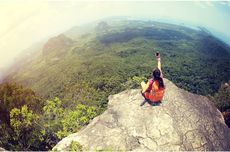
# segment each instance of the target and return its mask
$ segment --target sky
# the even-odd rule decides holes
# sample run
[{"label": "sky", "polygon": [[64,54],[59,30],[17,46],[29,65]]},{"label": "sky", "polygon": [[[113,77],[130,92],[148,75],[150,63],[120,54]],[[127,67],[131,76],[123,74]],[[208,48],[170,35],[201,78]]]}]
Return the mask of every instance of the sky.
[{"label": "sky", "polygon": [[171,20],[178,22],[196,26],[205,26],[210,30],[220,34],[225,41],[230,43],[230,1],[155,1],[147,0],[149,1],[132,0],[120,1],[122,0],[109,1],[83,0],[85,1],[73,0],[0,0],[0,77],[2,69],[14,61],[15,57],[25,49],[42,40],[45,40],[49,37],[54,36],[66,31],[72,27],[107,17],[118,16],[127,16],[141,18],[146,18],[160,20],[160,19]]}]

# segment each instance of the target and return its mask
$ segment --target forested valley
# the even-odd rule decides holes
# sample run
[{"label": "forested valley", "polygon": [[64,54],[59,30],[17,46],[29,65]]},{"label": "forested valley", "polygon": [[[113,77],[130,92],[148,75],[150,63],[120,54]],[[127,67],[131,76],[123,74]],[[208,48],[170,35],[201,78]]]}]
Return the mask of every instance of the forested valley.
[{"label": "forested valley", "polygon": [[101,21],[80,27],[75,27],[64,33],[50,39],[46,42],[40,51],[26,59],[17,62],[17,66],[11,68],[7,76],[2,84],[0,84],[0,146],[8,150],[51,150],[54,145],[60,140],[70,134],[76,132],[87,124],[95,117],[100,114],[106,109],[109,95],[115,94],[127,89],[138,88],[141,81],[147,81],[151,76],[152,71],[156,66],[155,53],[160,52],[161,56],[162,68],[164,76],[181,88],[193,93],[209,97],[221,111],[227,114],[230,108],[230,47],[202,28],[196,29],[192,29],[182,26],[151,21],[114,19],[110,19],[105,21]]}]

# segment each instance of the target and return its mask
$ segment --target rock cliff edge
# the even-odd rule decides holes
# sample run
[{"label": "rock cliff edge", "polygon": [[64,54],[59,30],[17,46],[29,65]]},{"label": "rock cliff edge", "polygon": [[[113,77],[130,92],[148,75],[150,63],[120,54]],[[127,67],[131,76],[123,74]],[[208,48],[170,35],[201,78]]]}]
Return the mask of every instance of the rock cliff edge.
[{"label": "rock cliff edge", "polygon": [[158,150],[180,150],[193,151],[204,150],[211,151],[230,150],[230,130],[226,125],[223,117],[213,103],[203,96],[193,94],[177,87],[171,82],[165,78],[166,91],[162,103],[158,106],[152,106],[147,103],[140,107],[140,105],[144,98],[140,95],[140,90],[127,90],[115,95],[111,95],[109,98],[108,108],[104,113],[92,120],[90,124],[77,133],[70,135],[59,142],[53,149],[58,150],[68,150],[69,147],[72,141],[77,141],[83,146],[84,150],[125,150],[129,151]]}]

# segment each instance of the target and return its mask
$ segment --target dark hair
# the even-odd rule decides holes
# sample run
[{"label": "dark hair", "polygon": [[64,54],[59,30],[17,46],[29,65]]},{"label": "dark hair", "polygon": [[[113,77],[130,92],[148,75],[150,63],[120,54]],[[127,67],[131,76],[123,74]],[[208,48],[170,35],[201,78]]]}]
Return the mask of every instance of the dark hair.
[{"label": "dark hair", "polygon": [[165,88],[163,80],[160,76],[161,76],[161,71],[157,68],[153,70],[152,77],[153,80],[157,80],[159,83],[159,87],[164,88]]}]

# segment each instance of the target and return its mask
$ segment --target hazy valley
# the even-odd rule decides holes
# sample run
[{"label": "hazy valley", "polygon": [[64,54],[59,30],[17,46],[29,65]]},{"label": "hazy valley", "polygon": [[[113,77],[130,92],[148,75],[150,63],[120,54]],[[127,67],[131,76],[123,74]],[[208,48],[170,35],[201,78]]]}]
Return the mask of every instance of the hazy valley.
[{"label": "hazy valley", "polygon": [[[9,150],[46,150],[50,149],[61,139],[69,134],[77,131],[83,126],[87,125],[91,119],[100,114],[107,108],[108,96],[115,94],[127,89],[138,88],[140,81],[150,79],[152,70],[156,65],[154,54],[157,51],[161,53],[162,68],[165,77],[174,83],[179,87],[193,93],[201,95],[210,96],[221,111],[225,111],[230,108],[230,103],[222,101],[214,100],[221,97],[217,93],[223,83],[229,82],[230,70],[230,47],[203,28],[196,30],[181,26],[151,21],[121,19],[117,18],[96,22],[79,27],[75,27],[57,36],[50,39],[43,45],[34,49],[34,51],[18,61],[8,72],[1,87],[0,99],[6,108],[1,109],[2,116],[1,120],[2,124],[0,130],[7,128],[2,135],[0,146],[5,147],[10,147]],[[22,111],[23,104],[28,106],[27,113],[24,107],[25,115],[30,113],[32,118],[27,120],[33,124],[26,126],[27,122],[20,124],[12,124],[10,118],[16,121]],[[23,137],[30,142],[29,146],[22,138],[23,132],[29,132]],[[10,114],[13,108],[21,109],[14,114]],[[12,132],[17,135],[16,139],[10,136]],[[75,119],[79,119],[77,124],[72,123]],[[230,96],[227,91],[226,98]],[[36,140],[30,138],[31,134]]]}]

